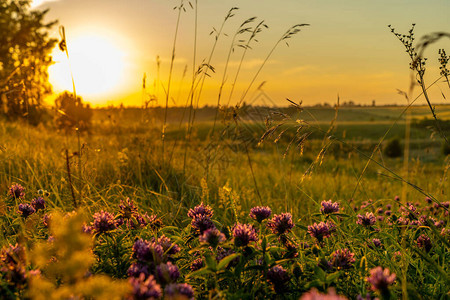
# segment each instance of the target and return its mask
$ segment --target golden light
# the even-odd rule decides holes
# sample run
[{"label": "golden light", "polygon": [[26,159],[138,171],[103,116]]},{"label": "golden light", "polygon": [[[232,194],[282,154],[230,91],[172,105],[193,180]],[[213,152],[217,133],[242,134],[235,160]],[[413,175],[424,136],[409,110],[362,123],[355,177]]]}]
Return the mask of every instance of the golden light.
[{"label": "golden light", "polygon": [[67,39],[67,45],[69,53],[69,60],[65,53],[60,51],[58,47],[55,48],[52,54],[55,63],[49,69],[49,79],[53,86],[56,92],[64,90],[72,91],[72,86],[71,71],[74,78],[77,94],[85,98],[89,102],[95,102],[96,98],[103,98],[114,95],[114,93],[119,91],[123,83],[126,53],[112,41],[99,34],[90,34],[86,35],[81,35],[72,39]]}]

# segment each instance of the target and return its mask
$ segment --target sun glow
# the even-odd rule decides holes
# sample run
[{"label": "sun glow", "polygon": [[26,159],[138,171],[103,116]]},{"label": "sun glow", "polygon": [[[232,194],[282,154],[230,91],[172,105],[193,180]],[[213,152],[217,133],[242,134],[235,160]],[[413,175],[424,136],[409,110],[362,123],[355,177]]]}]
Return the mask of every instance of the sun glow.
[{"label": "sun glow", "polygon": [[81,35],[72,39],[69,39],[67,45],[69,53],[69,60],[65,53],[60,51],[57,46],[52,53],[55,64],[49,68],[49,78],[56,92],[64,90],[72,91],[72,85],[71,72],[73,75],[77,94],[88,99],[84,99],[90,102],[95,102],[95,98],[104,98],[110,96],[119,91],[123,83],[123,77],[125,66],[125,51],[119,48],[115,42],[106,38],[101,35],[90,34],[88,35]]}]

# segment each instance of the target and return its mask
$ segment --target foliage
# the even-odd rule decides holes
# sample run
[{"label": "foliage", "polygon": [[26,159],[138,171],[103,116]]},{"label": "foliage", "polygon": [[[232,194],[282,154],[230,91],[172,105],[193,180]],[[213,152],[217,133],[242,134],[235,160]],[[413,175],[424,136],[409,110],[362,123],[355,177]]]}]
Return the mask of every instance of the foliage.
[{"label": "foliage", "polygon": [[387,141],[386,145],[383,150],[383,153],[387,156],[391,158],[401,157],[403,155],[403,151],[400,143],[400,139],[398,138],[394,138]]},{"label": "foliage", "polygon": [[67,92],[64,92],[58,96],[55,100],[55,106],[57,110],[56,125],[58,129],[68,130],[77,129],[81,131],[88,131],[91,124],[92,112],[89,104],[83,104],[81,97],[77,96],[76,100],[73,95]]},{"label": "foliage", "polygon": [[1,111],[11,119],[26,118],[31,124],[38,124],[44,109],[40,106],[45,96],[51,92],[51,87],[48,81],[47,67],[52,63],[50,52],[57,41],[49,37],[48,31],[56,22],[45,23],[44,20],[47,10],[42,11],[36,10],[29,10],[31,0],[7,0],[0,3],[0,101]]}]

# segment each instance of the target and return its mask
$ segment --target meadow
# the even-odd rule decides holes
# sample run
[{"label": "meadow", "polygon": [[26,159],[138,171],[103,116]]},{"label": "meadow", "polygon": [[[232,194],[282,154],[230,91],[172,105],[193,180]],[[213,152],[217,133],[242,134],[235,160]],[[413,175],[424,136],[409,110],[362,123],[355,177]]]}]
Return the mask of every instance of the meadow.
[{"label": "meadow", "polygon": [[[1,65],[12,70],[0,84],[0,228],[0,299],[373,299],[450,299],[449,169],[450,105],[436,104],[427,92],[438,84],[444,99],[449,85],[448,57],[443,49],[439,50],[439,75],[435,81],[425,84],[424,48],[450,35],[440,32],[415,42],[414,27],[404,36],[388,26],[409,55],[412,82],[409,93],[400,92],[410,106],[360,106],[353,103],[307,106],[287,99],[285,106],[271,107],[245,104],[259,74],[277,47],[292,39],[310,24],[298,24],[288,28],[260,62],[259,68],[236,104],[225,106],[225,88],[231,100],[246,55],[267,25],[255,17],[244,20],[233,35],[217,99],[207,101],[213,105],[201,107],[203,83],[217,70],[210,64],[217,41],[224,36],[223,28],[238,8],[231,8],[220,26],[211,33],[215,39],[209,56],[197,67],[195,42],[192,81],[184,107],[170,107],[172,79],[180,17],[189,4],[195,15],[195,41],[197,37],[197,2],[181,1],[175,9],[177,21],[167,81],[154,82],[164,88],[165,96],[161,99],[146,93],[145,74],[143,80],[143,98],[150,98],[140,107],[107,107],[91,109],[76,97],[76,84],[72,73],[72,94],[64,92],[50,106],[40,102],[42,94],[50,91],[46,69],[52,62],[46,58],[56,44],[70,63],[70,40],[66,40],[64,27],[59,27],[60,43],[44,35],[38,36],[43,43],[24,43],[45,47],[38,52],[43,58],[33,58],[39,69],[20,61],[19,46],[6,49],[12,63]],[[9,1],[1,6],[4,17],[21,23],[31,1]],[[229,86],[226,75],[231,55],[238,47],[241,55],[233,81]],[[48,30],[55,24],[42,25],[44,12],[36,11],[33,19],[37,28]],[[22,37],[27,26],[17,26]]]},{"label": "meadow", "polygon": [[[412,127],[409,141],[410,159],[388,157],[383,150],[390,139],[399,138],[404,151],[405,118],[397,118],[406,107],[357,107],[337,109],[329,108],[306,107],[301,111],[296,108],[249,108],[238,121],[223,114],[216,125],[211,120],[211,113],[205,113],[198,120],[188,145],[183,137],[187,124],[176,122],[177,109],[170,109],[163,153],[158,109],[100,109],[94,111],[90,132],[59,131],[51,125],[31,126],[24,122],[1,122],[1,146],[2,231],[3,293],[9,297],[60,298],[78,294],[100,299],[109,296],[127,295],[130,288],[124,278],[129,277],[135,299],[183,296],[201,298],[285,298],[310,297],[328,292],[348,296],[396,298],[405,293],[411,298],[445,298],[448,291],[448,221],[449,159],[441,151],[442,142],[428,126],[419,126],[428,116],[426,107],[411,107]],[[389,269],[397,277],[379,288],[371,283],[369,271],[379,266]],[[269,126],[259,120],[274,113],[292,115],[273,135],[265,135]],[[254,207],[260,207],[265,217],[255,218]],[[49,218],[58,220],[58,226],[49,229]],[[384,133],[389,130],[385,141],[374,151]],[[443,106],[436,108],[443,116],[450,108]],[[309,125],[298,131],[299,118]],[[377,280],[391,280],[381,271]],[[48,264],[49,254],[57,262]],[[36,199],[45,203],[40,209]],[[47,240],[60,239],[59,244]]]}]

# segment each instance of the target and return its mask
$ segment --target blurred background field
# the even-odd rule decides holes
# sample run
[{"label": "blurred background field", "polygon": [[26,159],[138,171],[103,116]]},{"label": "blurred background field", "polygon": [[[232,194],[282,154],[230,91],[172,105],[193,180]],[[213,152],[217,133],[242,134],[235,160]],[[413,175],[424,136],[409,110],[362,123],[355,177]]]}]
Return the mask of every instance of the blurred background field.
[{"label": "blurred background field", "polygon": [[[218,201],[219,190],[226,186],[232,191],[243,211],[261,203],[308,219],[308,209],[324,199],[346,202],[350,199],[390,201],[396,196],[402,194],[402,182],[394,178],[383,166],[442,201],[448,199],[448,159],[445,155],[442,138],[436,133],[426,107],[422,106],[409,108],[411,120],[411,132],[409,140],[409,159],[405,168],[404,161],[406,114],[402,114],[406,107],[340,107],[333,127],[329,130],[336,111],[333,107],[306,107],[301,112],[293,107],[277,108],[246,106],[235,119],[223,112],[214,126],[215,107],[199,108],[189,144],[186,139],[186,122],[180,122],[184,108],[169,108],[166,128],[164,157],[162,153],[161,132],[162,108],[114,108],[94,109],[90,129],[84,132],[57,130],[53,124],[31,126],[24,122],[1,122],[0,181],[4,190],[14,182],[19,183],[31,190],[44,189],[51,191],[50,200],[54,206],[71,207],[72,198],[67,176],[66,148],[70,154],[69,161],[76,197],[91,210],[115,204],[121,199],[131,197],[145,207],[161,213],[171,222],[181,222],[188,208],[201,200],[203,183],[209,188],[211,202]],[[290,116],[271,137],[260,143],[261,138],[269,127],[266,118],[275,115]],[[436,109],[449,136],[450,106],[438,106]],[[394,138],[400,142],[399,157],[389,157],[384,150]],[[358,179],[376,146],[386,132],[386,137],[372,158],[378,163],[371,162],[358,185]],[[410,186],[406,188],[409,201],[421,200],[425,196]],[[299,124],[298,120],[302,120],[303,127],[297,135],[307,134],[307,139],[297,148],[296,135]],[[232,213],[224,209],[224,215]]]}]

